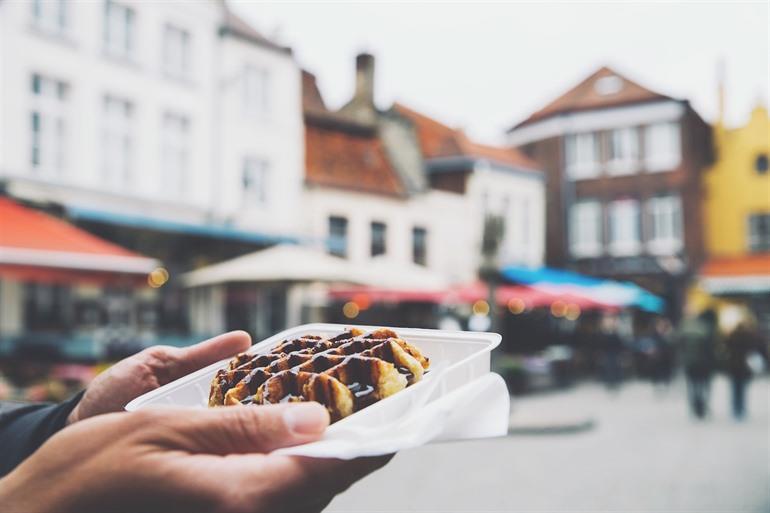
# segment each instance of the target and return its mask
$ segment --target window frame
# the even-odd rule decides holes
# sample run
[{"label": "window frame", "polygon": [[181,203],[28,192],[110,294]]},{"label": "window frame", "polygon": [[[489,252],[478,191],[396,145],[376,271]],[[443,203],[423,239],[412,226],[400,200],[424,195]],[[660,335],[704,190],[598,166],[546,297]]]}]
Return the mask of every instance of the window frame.
[{"label": "window frame", "polygon": [[[186,29],[176,24],[167,22],[163,27],[163,47],[161,57],[161,67],[164,74],[170,77],[178,79],[189,79],[192,73],[192,64],[191,53],[192,38],[191,33]],[[171,57],[172,49],[172,45],[177,45],[176,50],[177,55]]]},{"label": "window frame", "polygon": [[387,224],[383,221],[370,221],[370,255],[372,258],[387,254],[387,234],[388,236]]},{"label": "window frame", "polygon": [[32,0],[30,3],[32,24],[35,28],[47,33],[57,35],[65,35],[69,33],[70,12],[69,8],[70,4],[68,0],[58,0],[54,1],[48,0]]},{"label": "window frame", "polygon": [[186,177],[191,160],[191,124],[189,116],[173,111],[165,111],[162,116],[161,143],[161,154],[162,178],[159,182],[161,186],[161,194],[167,197],[183,199],[188,190]]},{"label": "window frame", "polygon": [[[640,203],[638,199],[634,198],[620,198],[612,201],[607,204],[607,211],[608,229],[607,244],[608,252],[614,256],[634,256],[639,254],[642,248],[641,215]],[[626,219],[622,218],[618,219],[620,213],[625,213],[620,207],[633,207],[633,218],[630,222]],[[617,237],[618,233],[627,233],[627,228],[633,227],[635,238]],[[621,219],[623,221],[625,229],[618,232],[618,224]]]},{"label": "window frame", "polygon": [[[647,222],[646,244],[648,252],[658,255],[668,255],[678,253],[683,247],[684,223],[681,197],[677,194],[668,193],[655,196],[648,198],[645,203],[645,210]],[[661,231],[670,231],[670,233],[663,234],[659,233],[659,223],[663,223],[668,217],[667,229]]]},{"label": "window frame", "polygon": [[[750,253],[762,253],[770,251],[770,212],[752,212],[747,217],[747,248]],[[762,231],[756,229],[764,223],[764,234],[755,232]]]},{"label": "window frame", "polygon": [[[127,98],[105,93],[102,97],[102,161],[100,165],[100,174],[103,182],[108,188],[126,191],[126,186],[130,186],[133,178],[133,166],[135,104]],[[121,116],[117,115],[118,111],[122,111]]]},{"label": "window frame", "polygon": [[[412,226],[412,261],[414,264],[427,267],[428,263],[428,230],[423,226]],[[420,251],[418,240],[422,240],[422,246]]]},{"label": "window frame", "polygon": [[[638,171],[639,167],[640,154],[639,149],[639,132],[637,127],[623,127],[611,130],[607,132],[607,145],[608,159],[606,165],[607,174],[611,176],[624,176],[633,174]],[[622,150],[615,154],[618,147]]]},{"label": "window frame", "polygon": [[[327,243],[327,251],[332,255],[344,258],[348,258],[349,243],[349,221],[346,216],[336,215],[330,215],[327,219],[327,228],[328,232]],[[341,234],[335,234],[334,231],[335,221],[339,221],[341,222],[337,225],[342,228]]]},{"label": "window frame", "polygon": [[[588,258],[600,256],[603,251],[603,205],[599,200],[591,198],[583,198],[570,205],[568,225],[569,229],[568,243],[570,254],[575,258]],[[585,223],[590,221],[594,225],[593,229],[588,229]],[[583,237],[587,233],[592,233],[594,237]],[[594,218],[586,221],[586,217]]]},{"label": "window frame", "polygon": [[[675,170],[681,163],[682,157],[682,130],[680,121],[667,121],[650,124],[644,127],[644,161],[645,171],[649,173],[667,172]],[[668,131],[667,136],[674,136],[672,137],[661,137],[664,130]],[[665,140],[669,142],[664,143],[660,142]],[[668,146],[663,149],[662,146]]]},{"label": "window frame", "polygon": [[[566,169],[568,177],[573,180],[580,180],[598,178],[601,174],[601,157],[599,139],[597,132],[579,132],[566,135],[565,143]],[[589,154],[593,154],[591,159],[586,158]],[[591,147],[591,152],[586,150]]]},{"label": "window frame", "polygon": [[[104,0],[103,23],[103,47],[106,54],[112,57],[129,60],[133,60],[136,40],[136,12],[134,8],[123,3],[112,0]],[[121,27],[119,31],[114,30],[119,26]]]},{"label": "window frame", "polygon": [[30,76],[30,99],[29,110],[30,116],[29,165],[33,172],[40,176],[51,178],[61,178],[67,173],[67,143],[69,138],[68,129],[70,112],[69,97],[71,89],[69,84],[63,80],[44,74],[33,72]]},{"label": "window frame", "polygon": [[[243,203],[245,207],[254,207],[265,208],[269,203],[269,183],[270,165],[268,159],[251,156],[245,156],[242,161],[242,171],[241,175],[243,188]],[[250,172],[254,172],[254,176],[248,176]],[[257,183],[257,188],[251,185]]]}]

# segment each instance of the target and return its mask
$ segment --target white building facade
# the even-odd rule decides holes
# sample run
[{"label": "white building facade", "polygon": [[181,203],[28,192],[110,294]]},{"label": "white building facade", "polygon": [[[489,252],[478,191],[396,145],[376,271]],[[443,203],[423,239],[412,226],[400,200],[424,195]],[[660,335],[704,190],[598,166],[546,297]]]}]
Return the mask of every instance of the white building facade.
[{"label": "white building facade", "polygon": [[240,229],[283,235],[296,234],[298,218],[288,206],[297,204],[301,195],[303,147],[299,70],[289,50],[265,40],[216,0],[179,4],[169,2],[37,0],[28,2],[0,2],[0,178],[10,196],[59,204],[81,215],[131,216],[194,225],[223,224]]}]

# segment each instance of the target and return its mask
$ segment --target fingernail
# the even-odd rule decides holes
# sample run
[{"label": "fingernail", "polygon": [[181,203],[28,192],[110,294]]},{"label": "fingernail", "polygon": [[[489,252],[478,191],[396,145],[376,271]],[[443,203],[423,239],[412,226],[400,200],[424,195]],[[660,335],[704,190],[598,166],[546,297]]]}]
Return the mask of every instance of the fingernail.
[{"label": "fingernail", "polygon": [[325,430],[329,422],[329,416],[326,408],[318,403],[309,402],[311,403],[299,403],[288,406],[283,413],[284,421],[289,431],[296,434],[305,435],[319,434]]}]

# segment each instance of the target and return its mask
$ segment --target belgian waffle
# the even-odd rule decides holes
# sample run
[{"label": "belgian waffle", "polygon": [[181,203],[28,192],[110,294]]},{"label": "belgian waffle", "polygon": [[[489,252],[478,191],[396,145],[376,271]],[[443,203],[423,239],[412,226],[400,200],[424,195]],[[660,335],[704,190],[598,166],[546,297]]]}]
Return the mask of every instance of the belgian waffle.
[{"label": "belgian waffle", "polygon": [[226,368],[218,371],[211,384],[209,406],[248,404],[261,404],[302,401],[316,401],[326,406],[333,421],[343,418],[420,380],[429,366],[429,359],[422,354],[419,349],[402,339],[393,330],[381,329],[365,334],[356,328],[327,339],[313,335],[283,341],[269,352],[255,355],[240,354],[233,358]]}]

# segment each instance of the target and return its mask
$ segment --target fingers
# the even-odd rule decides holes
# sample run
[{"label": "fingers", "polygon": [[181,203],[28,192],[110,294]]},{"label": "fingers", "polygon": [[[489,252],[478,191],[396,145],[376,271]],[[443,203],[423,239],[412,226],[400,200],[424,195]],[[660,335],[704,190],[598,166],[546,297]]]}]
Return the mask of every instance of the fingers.
[{"label": "fingers", "polygon": [[266,453],[279,448],[292,446],[317,440],[321,437],[329,424],[328,410],[318,403],[309,402],[251,407],[237,407],[206,410],[183,410],[184,414],[174,415],[178,425],[173,427],[186,439],[189,452],[225,455],[229,454],[258,452]]},{"label": "fingers", "polygon": [[166,365],[165,372],[159,373],[163,377],[164,384],[216,362],[247,350],[251,344],[251,339],[249,334],[243,331],[233,331],[212,338],[186,348],[176,348],[164,347],[163,349],[166,353],[166,358],[161,358]]}]

